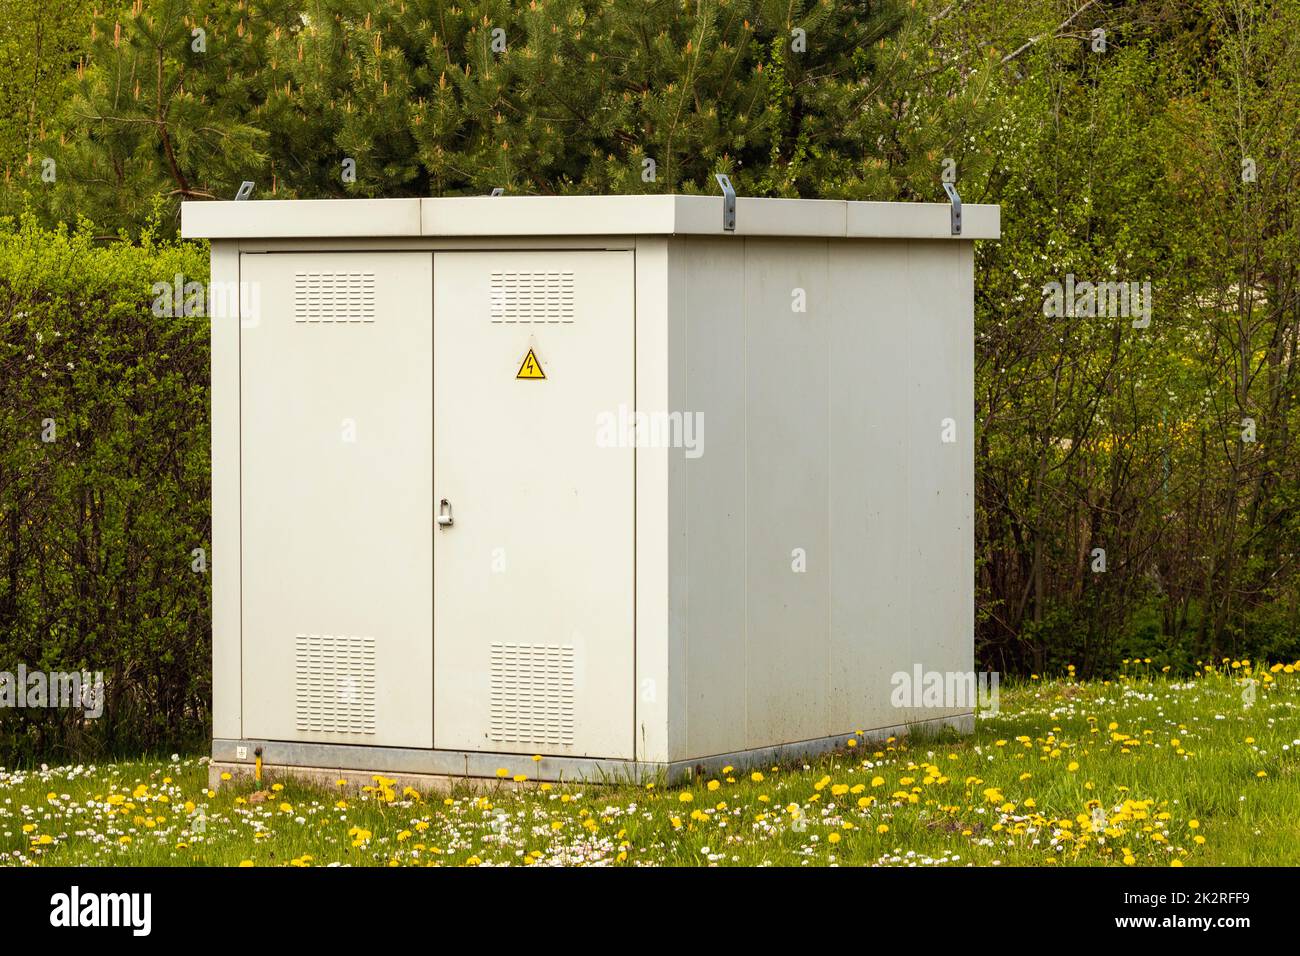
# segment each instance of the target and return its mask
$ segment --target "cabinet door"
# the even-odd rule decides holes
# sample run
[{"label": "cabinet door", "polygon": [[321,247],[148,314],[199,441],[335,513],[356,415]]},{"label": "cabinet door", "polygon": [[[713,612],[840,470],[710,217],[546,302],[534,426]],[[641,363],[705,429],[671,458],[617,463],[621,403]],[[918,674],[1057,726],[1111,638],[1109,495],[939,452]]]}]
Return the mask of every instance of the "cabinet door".
[{"label": "cabinet door", "polygon": [[241,471],[242,653],[244,732],[246,737],[428,748],[432,746],[432,253],[244,254],[240,279],[250,284],[256,317],[241,328]]},{"label": "cabinet door", "polygon": [[613,251],[435,253],[434,261],[435,373],[435,505],[440,511],[435,540],[435,739],[438,749],[632,758],[634,739],[634,449],[611,427],[633,409],[633,253]]}]

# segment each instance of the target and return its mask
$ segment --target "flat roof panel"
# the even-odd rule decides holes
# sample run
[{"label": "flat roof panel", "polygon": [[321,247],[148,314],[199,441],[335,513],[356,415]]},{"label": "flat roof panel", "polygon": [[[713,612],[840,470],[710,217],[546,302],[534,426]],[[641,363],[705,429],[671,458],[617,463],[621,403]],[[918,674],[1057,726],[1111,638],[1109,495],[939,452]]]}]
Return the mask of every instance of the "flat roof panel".
[{"label": "flat roof panel", "polygon": [[1000,238],[1000,207],[996,205],[962,203],[962,232],[960,237],[951,236],[951,206],[944,203],[849,202],[848,206],[847,235],[852,238],[938,238],[993,239]]},{"label": "flat roof panel", "polygon": [[181,209],[181,236],[188,238],[294,238],[368,236],[380,237],[403,236],[420,236],[420,200],[416,198],[390,199],[192,201],[183,203]]},{"label": "flat roof panel", "polygon": [[738,197],[735,232],[723,230],[724,199],[719,195],[624,195],[620,196],[483,196],[434,198],[183,202],[180,233],[186,238],[243,239],[390,237],[673,235],[825,237],[829,238],[994,239],[1000,237],[1000,209],[997,205],[964,204],[962,235],[952,236],[948,203],[904,203]]},{"label": "flat roof panel", "polygon": [[619,195],[615,196],[482,196],[421,199],[422,236],[436,236],[657,234],[671,232],[674,218],[674,196]]},{"label": "flat roof panel", "polygon": [[[736,233],[740,235],[842,237],[846,236],[846,201],[834,200],[775,199],[738,197],[736,205],[737,216]],[[713,200],[720,211],[722,204],[720,200]],[[721,226],[720,216],[716,228]]]}]

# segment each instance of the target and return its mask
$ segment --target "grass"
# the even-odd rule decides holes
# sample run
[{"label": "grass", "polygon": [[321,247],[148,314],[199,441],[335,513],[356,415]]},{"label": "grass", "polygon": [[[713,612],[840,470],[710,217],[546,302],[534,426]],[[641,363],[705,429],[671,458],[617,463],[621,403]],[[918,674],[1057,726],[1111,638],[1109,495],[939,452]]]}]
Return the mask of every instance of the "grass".
[{"label": "grass", "polygon": [[[760,865],[1300,865],[1300,664],[1256,670],[1241,661],[1181,682],[1136,666],[1114,681],[1036,680],[1002,687],[1000,713],[979,718],[974,736],[872,741],[851,737],[840,751],[809,764],[730,771],[682,788],[530,783],[432,795],[397,791],[384,779],[360,793],[285,782],[264,798],[251,797],[249,786],[208,791],[204,758],[0,772],[0,862],[12,865]],[[1252,701],[1243,686],[1247,677],[1257,681]]]}]

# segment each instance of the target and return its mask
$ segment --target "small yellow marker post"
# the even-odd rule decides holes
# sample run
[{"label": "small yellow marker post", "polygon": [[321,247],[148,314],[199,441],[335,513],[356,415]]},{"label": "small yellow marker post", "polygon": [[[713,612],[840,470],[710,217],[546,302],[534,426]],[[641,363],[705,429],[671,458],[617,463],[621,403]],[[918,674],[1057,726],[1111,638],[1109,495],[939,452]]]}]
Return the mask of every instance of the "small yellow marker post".
[{"label": "small yellow marker post", "polygon": [[522,363],[516,376],[517,379],[545,379],[546,376],[532,349],[530,348]]}]

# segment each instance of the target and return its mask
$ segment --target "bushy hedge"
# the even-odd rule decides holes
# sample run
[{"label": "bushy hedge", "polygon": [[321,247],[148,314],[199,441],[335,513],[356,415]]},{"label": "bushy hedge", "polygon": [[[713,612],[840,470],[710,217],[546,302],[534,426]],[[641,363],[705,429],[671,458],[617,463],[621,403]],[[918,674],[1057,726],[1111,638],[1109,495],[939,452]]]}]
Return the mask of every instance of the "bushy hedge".
[{"label": "bushy hedge", "polygon": [[183,747],[203,738],[210,708],[209,477],[209,357],[207,319],[200,317],[159,318],[153,314],[156,282],[207,281],[207,256],[204,244],[156,241],[150,231],[132,241],[96,238],[90,229],[48,231],[29,221],[0,220],[0,672],[103,671],[106,697],[102,717],[88,721],[83,710],[0,707],[0,761],[53,760]]}]

